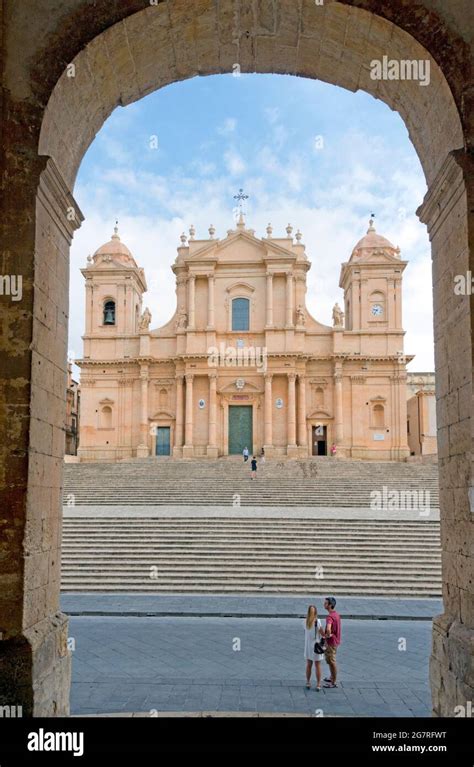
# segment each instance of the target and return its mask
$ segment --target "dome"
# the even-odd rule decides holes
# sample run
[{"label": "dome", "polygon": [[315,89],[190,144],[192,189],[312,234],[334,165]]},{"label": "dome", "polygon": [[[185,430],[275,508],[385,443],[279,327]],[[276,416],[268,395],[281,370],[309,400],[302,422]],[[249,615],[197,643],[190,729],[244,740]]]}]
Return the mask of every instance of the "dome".
[{"label": "dome", "polygon": [[365,236],[360,239],[353,249],[352,256],[360,256],[364,254],[361,251],[373,250],[378,249],[389,250],[398,255],[399,251],[388,239],[377,233],[373,225],[374,223],[373,219],[370,219],[369,224],[369,228]]},{"label": "dome", "polygon": [[121,241],[118,232],[118,228],[116,224],[111,240],[98,248],[93,255],[94,264],[100,261],[107,261],[107,257],[112,257],[115,263],[119,262],[126,265],[136,266],[136,264],[132,254],[128,247]]}]

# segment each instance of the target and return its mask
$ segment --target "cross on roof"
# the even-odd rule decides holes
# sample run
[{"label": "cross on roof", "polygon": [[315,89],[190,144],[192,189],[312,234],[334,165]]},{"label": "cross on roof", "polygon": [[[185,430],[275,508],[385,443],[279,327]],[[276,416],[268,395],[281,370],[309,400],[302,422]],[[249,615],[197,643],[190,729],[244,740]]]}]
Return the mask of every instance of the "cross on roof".
[{"label": "cross on roof", "polygon": [[241,209],[242,211],[242,205],[244,200],[248,200],[249,199],[249,195],[244,194],[244,192],[242,188],[241,187],[238,194],[234,195],[234,199],[238,202],[240,211]]}]

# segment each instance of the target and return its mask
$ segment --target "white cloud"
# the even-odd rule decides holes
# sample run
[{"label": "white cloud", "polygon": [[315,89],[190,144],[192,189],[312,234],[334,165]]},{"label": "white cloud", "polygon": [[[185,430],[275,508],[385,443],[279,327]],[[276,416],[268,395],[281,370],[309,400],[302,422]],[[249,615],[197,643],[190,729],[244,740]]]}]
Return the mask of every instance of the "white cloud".
[{"label": "white cloud", "polygon": [[235,149],[228,149],[224,154],[224,158],[226,167],[229,172],[233,175],[237,176],[241,176],[246,170],[246,165],[241,156]]},{"label": "white cloud", "polygon": [[237,119],[229,117],[219,126],[218,125],[217,132],[221,135],[228,135],[234,133],[236,129],[237,125]]}]

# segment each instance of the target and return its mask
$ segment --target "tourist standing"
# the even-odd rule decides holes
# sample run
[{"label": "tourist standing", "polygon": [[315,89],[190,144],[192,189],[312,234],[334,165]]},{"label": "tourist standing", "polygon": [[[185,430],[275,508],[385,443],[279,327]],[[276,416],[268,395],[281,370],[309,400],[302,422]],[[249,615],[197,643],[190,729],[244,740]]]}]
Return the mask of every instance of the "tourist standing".
[{"label": "tourist standing", "polygon": [[328,613],[324,635],[326,640],[325,658],[330,670],[330,677],[325,679],[325,688],[337,688],[337,673],[336,656],[337,650],[341,642],[341,618],[339,614],[336,610],[336,599],[333,597],[327,597],[324,603],[324,607]]},{"label": "tourist standing", "polygon": [[324,657],[323,653],[315,653],[315,642],[319,643],[324,636],[324,630],[317,614],[317,609],[315,605],[309,605],[305,625],[305,636],[304,657],[306,660],[306,688],[311,689],[311,680],[312,668],[313,662],[315,667],[316,683],[317,683],[316,690],[320,692],[321,686],[321,663]]},{"label": "tourist standing", "polygon": [[249,457],[249,451],[247,447],[244,447],[243,454],[244,462],[247,462]]},{"label": "tourist standing", "polygon": [[252,458],[251,463],[251,479],[255,479],[257,475],[257,460],[255,456],[255,454]]},{"label": "tourist standing", "polygon": [[265,452],[263,446],[261,450],[260,460],[261,464],[264,464],[265,462]]}]

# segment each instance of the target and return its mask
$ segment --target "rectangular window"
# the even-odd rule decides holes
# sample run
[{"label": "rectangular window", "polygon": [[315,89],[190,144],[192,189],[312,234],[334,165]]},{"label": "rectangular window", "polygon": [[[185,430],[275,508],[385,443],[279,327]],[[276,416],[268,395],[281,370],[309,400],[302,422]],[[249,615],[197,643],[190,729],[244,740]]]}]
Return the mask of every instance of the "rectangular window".
[{"label": "rectangular window", "polygon": [[244,298],[237,298],[232,301],[232,331],[249,331],[249,300]]}]

